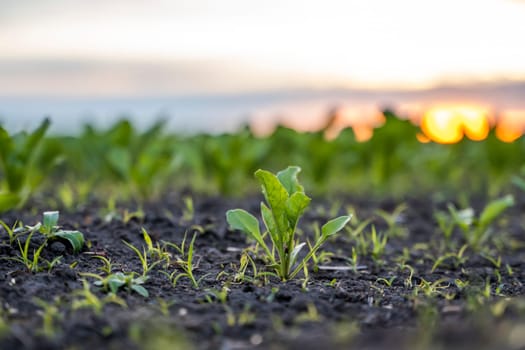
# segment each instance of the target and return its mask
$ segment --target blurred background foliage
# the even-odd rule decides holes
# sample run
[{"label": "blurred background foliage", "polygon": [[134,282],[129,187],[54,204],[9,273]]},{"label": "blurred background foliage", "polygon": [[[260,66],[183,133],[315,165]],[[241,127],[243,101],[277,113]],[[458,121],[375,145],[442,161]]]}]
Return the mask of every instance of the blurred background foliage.
[{"label": "blurred background foliage", "polygon": [[196,194],[239,196],[255,193],[258,189],[252,174],[259,168],[275,171],[290,165],[299,165],[302,169],[301,180],[313,195],[328,197],[333,195],[352,194],[357,196],[398,197],[410,195],[453,195],[459,192],[487,196],[494,196],[518,184],[524,175],[525,153],[525,142],[523,137],[509,143],[499,141],[492,130],[484,141],[472,141],[466,138],[455,144],[422,143],[416,138],[421,129],[408,121],[400,119],[390,112],[385,110],[385,124],[376,129],[372,138],[363,142],[357,141],[352,128],[344,129],[335,139],[327,140],[324,131],[301,133],[280,125],[268,137],[256,137],[247,125],[235,133],[214,135],[208,134],[185,135],[167,132],[163,121],[159,121],[146,130],[139,130],[127,120],[120,120],[107,129],[97,129],[90,125],[85,125],[82,132],[75,136],[46,135],[48,119],[32,132],[26,132],[13,135],[1,128],[0,211],[22,206],[31,195],[49,196],[66,206],[84,203],[91,198],[143,201],[158,199],[172,191],[191,191]]}]

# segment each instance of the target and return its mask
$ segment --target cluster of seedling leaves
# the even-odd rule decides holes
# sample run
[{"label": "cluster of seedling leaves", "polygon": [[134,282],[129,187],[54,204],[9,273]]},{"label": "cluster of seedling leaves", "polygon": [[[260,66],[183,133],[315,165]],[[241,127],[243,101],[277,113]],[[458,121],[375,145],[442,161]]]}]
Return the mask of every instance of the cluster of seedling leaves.
[{"label": "cluster of seedling leaves", "polygon": [[507,209],[513,206],[515,202],[513,195],[507,195],[503,197],[489,202],[477,218],[472,208],[468,208],[461,210],[457,210],[451,203],[448,207],[450,215],[450,222],[458,226],[464,234],[464,236],[468,244],[475,250],[479,250],[488,239],[492,232],[491,224]]},{"label": "cluster of seedling leaves", "polygon": [[142,286],[146,281],[148,277],[144,276],[135,277],[137,273],[133,272],[126,274],[122,272],[117,272],[112,274],[111,274],[105,278],[95,281],[94,285],[102,287],[106,291],[117,294],[118,290],[122,288],[126,288],[132,290],[144,297],[148,297],[149,295],[148,291]]},{"label": "cluster of seedling leaves", "polygon": [[49,211],[43,213],[43,221],[41,224],[40,222],[33,226],[27,226],[16,229],[14,233],[18,235],[22,234],[29,233],[28,241],[30,241],[31,236],[36,232],[40,233],[45,237],[46,241],[50,241],[59,240],[66,243],[72,251],[73,253],[77,253],[81,251],[84,245],[84,237],[83,233],[77,230],[62,230],[58,225],[59,215],[59,211]]},{"label": "cluster of seedling leaves", "polygon": [[66,241],[71,248],[74,253],[77,253],[81,251],[84,245],[84,237],[83,233],[77,230],[64,230],[60,229],[58,225],[59,215],[59,211],[49,211],[43,213],[43,224],[38,223],[35,227],[31,227],[31,230],[35,230],[37,229],[45,236],[47,240],[59,240]]},{"label": "cluster of seedling leaves", "polygon": [[[62,241],[69,249],[74,254],[78,253],[83,249],[85,240],[82,232],[75,230],[63,230],[58,226],[59,212],[57,211],[43,212],[43,223],[40,222],[33,226],[10,227],[4,222],[0,220],[0,224],[8,235],[10,244],[17,243],[19,250],[19,255],[12,257],[4,257],[7,259],[19,262],[25,266],[29,272],[39,272],[42,268],[40,263],[42,250],[51,242],[56,241]],[[41,234],[45,241],[35,250],[30,255],[30,245],[35,234]],[[48,261],[47,264],[49,270],[57,264],[62,256],[57,256],[52,261]],[[25,237],[25,241],[20,240],[21,237]]]},{"label": "cluster of seedling leaves", "polygon": [[[226,214],[227,220],[232,228],[243,231],[256,241],[263,250],[268,261],[268,267],[274,270],[276,275],[283,280],[293,279],[303,269],[305,265],[326,240],[344,228],[351,216],[341,216],[328,222],[322,226],[321,235],[307,254],[299,260],[300,253],[306,242],[299,243],[296,237],[297,225],[301,216],[308,207],[311,200],[305,193],[297,178],[300,168],[296,166],[291,166],[275,175],[265,170],[257,170],[254,175],[260,182],[266,203],[261,202],[261,215],[267,231],[261,234],[259,220],[253,215],[242,209],[229,210]],[[268,234],[272,243],[270,247],[264,240]]]}]

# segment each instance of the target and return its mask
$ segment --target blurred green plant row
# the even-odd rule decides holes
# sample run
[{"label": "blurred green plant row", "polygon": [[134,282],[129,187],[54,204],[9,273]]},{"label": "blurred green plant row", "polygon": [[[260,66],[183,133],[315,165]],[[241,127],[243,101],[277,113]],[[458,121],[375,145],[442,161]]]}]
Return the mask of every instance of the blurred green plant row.
[{"label": "blurred green plant row", "polygon": [[33,194],[58,197],[66,207],[87,200],[89,196],[140,201],[154,199],[171,190],[190,189],[195,192],[238,196],[256,192],[258,188],[252,175],[259,167],[274,170],[293,164],[303,167],[303,181],[314,195],[329,195],[337,193],[352,193],[357,195],[394,196],[432,192],[454,193],[458,191],[495,195],[512,183],[525,185],[525,137],[509,144],[499,141],[493,132],[483,142],[474,142],[466,139],[454,145],[424,144],[417,140],[418,127],[385,111],[386,123],[375,131],[373,138],[366,142],[357,142],[351,128],[345,130],[334,140],[326,141],[323,130],[312,133],[299,133],[289,128],[279,127],[268,138],[255,137],[248,127],[241,128],[237,133],[216,135],[203,134],[187,135],[166,132],[165,122],[158,122],[147,130],[139,131],[127,120],[118,121],[108,129],[100,130],[87,124],[77,136],[54,136],[46,134],[51,122],[46,119],[34,131],[10,134],[0,126],[0,212],[22,206]]}]

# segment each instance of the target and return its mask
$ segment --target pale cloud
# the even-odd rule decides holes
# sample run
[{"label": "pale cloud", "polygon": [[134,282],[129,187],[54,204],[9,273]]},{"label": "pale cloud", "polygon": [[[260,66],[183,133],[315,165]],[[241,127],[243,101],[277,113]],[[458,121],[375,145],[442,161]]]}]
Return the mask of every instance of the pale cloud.
[{"label": "pale cloud", "polygon": [[[164,92],[169,93],[183,89],[204,91],[269,88],[294,86],[302,84],[312,87],[339,86],[428,86],[443,80],[466,80],[523,79],[525,75],[525,46],[521,44],[525,30],[525,6],[515,1],[482,0],[474,1],[419,1],[411,0],[327,1],[270,0],[263,2],[232,0],[155,1],[45,0],[30,2],[3,0],[0,27],[0,57],[4,58],[1,81],[7,76],[14,90],[33,89],[50,83],[54,73],[57,90],[64,90],[69,83],[84,93],[101,83],[98,91],[114,90]],[[7,62],[19,61],[18,74],[8,74]],[[85,90],[79,82],[83,79],[93,83]],[[9,83],[0,83],[0,92]],[[36,77],[32,83],[28,70]],[[104,75],[112,79],[102,83]],[[64,67],[50,67],[62,62]]]},{"label": "pale cloud", "polygon": [[[143,96],[241,93],[256,91],[282,89],[292,89],[315,86],[317,81],[316,77],[288,74],[270,73],[261,67],[238,64],[220,60],[208,61],[183,60],[154,62],[143,60],[139,61],[60,59],[26,59],[22,60],[0,60],[0,96],[21,96],[26,95],[39,96]],[[337,82],[332,82],[322,87],[335,86]]]}]

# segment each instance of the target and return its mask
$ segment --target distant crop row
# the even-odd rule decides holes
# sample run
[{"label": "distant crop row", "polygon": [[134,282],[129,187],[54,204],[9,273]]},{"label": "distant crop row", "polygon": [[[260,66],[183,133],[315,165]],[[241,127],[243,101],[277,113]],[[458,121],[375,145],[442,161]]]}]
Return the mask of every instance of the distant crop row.
[{"label": "distant crop row", "polygon": [[513,183],[525,189],[525,138],[521,138],[512,143],[505,143],[498,140],[493,132],[482,142],[464,140],[454,145],[424,144],[416,140],[419,128],[386,112],[386,124],[375,131],[373,138],[365,142],[358,142],[351,128],[344,130],[335,140],[327,141],[323,132],[301,133],[279,126],[271,136],[258,138],[246,127],[233,134],[210,135],[206,134],[186,135],[166,132],[164,122],[158,122],[147,130],[139,131],[128,120],[121,120],[103,131],[87,124],[78,136],[53,136],[46,134],[50,121],[45,119],[37,129],[26,133],[10,134],[0,126],[0,212],[19,207],[35,194],[51,196],[65,206],[70,207],[87,200],[91,196],[142,201],[156,198],[171,190],[189,189],[199,192],[236,196],[254,192],[257,187],[252,175],[259,168],[278,170],[292,164],[302,167],[304,175],[304,182],[314,195],[341,193],[396,196],[412,193],[449,193],[460,190],[464,192],[495,195]]}]

